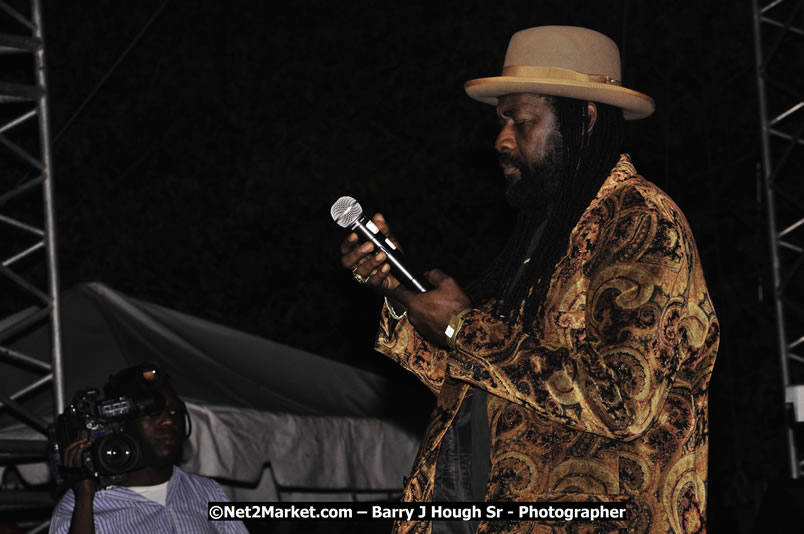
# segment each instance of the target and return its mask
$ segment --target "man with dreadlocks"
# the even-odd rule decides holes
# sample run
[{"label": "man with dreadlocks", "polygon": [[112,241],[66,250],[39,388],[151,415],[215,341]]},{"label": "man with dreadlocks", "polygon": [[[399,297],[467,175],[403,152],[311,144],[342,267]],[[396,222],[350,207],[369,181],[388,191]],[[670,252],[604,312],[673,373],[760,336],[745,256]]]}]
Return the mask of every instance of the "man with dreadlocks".
[{"label": "man with dreadlocks", "polygon": [[[619,154],[625,119],[642,119],[654,111],[651,98],[621,86],[619,50],[606,36],[583,28],[552,26],[523,30],[511,37],[502,76],[470,80],[465,87],[470,97],[496,106],[501,129],[495,145],[506,180],[506,199],[518,212],[517,224],[503,252],[480,279],[463,291],[453,279],[436,270],[426,274],[435,289],[422,294],[407,291],[391,273],[384,254],[350,234],[341,246],[342,262],[359,282],[370,284],[386,298],[375,348],[418,376],[437,396],[436,408],[403,493],[404,501],[485,501],[630,503],[627,520],[517,521],[399,521],[394,532],[438,533],[447,532],[628,532],[671,533],[704,532],[708,444],[708,387],[719,339],[719,329],[690,228],[679,208],[658,187],[637,174],[628,156]],[[389,236],[389,227],[379,213],[373,221]]]}]

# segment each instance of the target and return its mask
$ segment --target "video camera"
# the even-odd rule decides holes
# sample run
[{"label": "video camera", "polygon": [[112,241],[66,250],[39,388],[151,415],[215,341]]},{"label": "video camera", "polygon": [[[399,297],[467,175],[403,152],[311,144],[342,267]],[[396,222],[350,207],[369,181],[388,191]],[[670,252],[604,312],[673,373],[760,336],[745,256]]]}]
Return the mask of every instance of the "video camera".
[{"label": "video camera", "polygon": [[[146,466],[142,446],[137,435],[126,428],[126,422],[145,415],[158,415],[164,407],[165,397],[158,391],[142,398],[119,397],[101,400],[99,389],[92,388],[78,391],[67,409],[57,417],[56,423],[49,427],[49,442],[58,484],[89,478],[96,479],[99,488],[124,482],[128,473]],[[63,452],[69,444],[80,439],[88,439],[92,445],[82,453],[81,467],[72,469],[64,466]]]}]

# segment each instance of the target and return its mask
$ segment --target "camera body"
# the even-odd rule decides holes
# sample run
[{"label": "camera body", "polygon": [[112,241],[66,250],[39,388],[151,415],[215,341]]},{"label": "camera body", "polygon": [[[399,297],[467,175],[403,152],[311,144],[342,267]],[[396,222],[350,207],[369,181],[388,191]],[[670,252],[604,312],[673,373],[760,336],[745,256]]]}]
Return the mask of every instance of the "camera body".
[{"label": "camera body", "polygon": [[[79,391],[67,409],[57,417],[55,424],[49,427],[51,455],[59,483],[69,480],[94,478],[99,488],[123,482],[127,479],[127,473],[140,469],[146,465],[141,442],[136,433],[127,430],[126,423],[141,416],[158,414],[164,406],[164,397],[158,392],[151,396],[139,399],[120,397],[102,400],[98,389],[91,388]],[[82,454],[80,468],[70,469],[63,466],[63,451],[71,443],[80,439],[88,439],[91,445]]]}]

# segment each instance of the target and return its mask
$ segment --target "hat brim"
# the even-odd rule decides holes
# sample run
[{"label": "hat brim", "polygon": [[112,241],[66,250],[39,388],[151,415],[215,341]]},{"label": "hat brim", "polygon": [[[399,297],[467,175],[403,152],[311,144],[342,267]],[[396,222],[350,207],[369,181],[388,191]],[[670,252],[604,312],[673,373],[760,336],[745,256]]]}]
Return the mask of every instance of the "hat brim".
[{"label": "hat brim", "polygon": [[487,104],[496,105],[500,96],[519,93],[535,93],[544,95],[565,97],[608,104],[623,109],[623,115],[626,120],[635,120],[647,117],[655,111],[655,101],[650,97],[642,93],[616,85],[594,82],[572,81],[560,81],[536,78],[505,76],[472,79],[465,83],[465,91],[471,98]]}]

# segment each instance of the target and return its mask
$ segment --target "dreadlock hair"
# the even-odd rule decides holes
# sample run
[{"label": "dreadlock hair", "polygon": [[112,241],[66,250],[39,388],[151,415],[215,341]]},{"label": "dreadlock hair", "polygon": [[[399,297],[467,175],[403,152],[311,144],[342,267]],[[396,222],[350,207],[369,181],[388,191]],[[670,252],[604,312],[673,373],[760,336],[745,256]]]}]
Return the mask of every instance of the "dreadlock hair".
[{"label": "dreadlock hair", "polygon": [[[586,101],[553,96],[551,103],[558,122],[557,128],[561,139],[560,181],[549,209],[523,209],[518,212],[515,226],[504,248],[481,277],[467,287],[467,294],[477,306],[494,300],[493,313],[513,321],[520,318],[527,327],[535,320],[545,299],[551,277],[557,263],[566,251],[570,233],[600,188],[618,159],[624,135],[624,122],[621,109],[597,102],[597,115],[592,131],[587,131],[590,119]],[[536,231],[547,217],[546,223],[536,250],[530,250]]]}]

